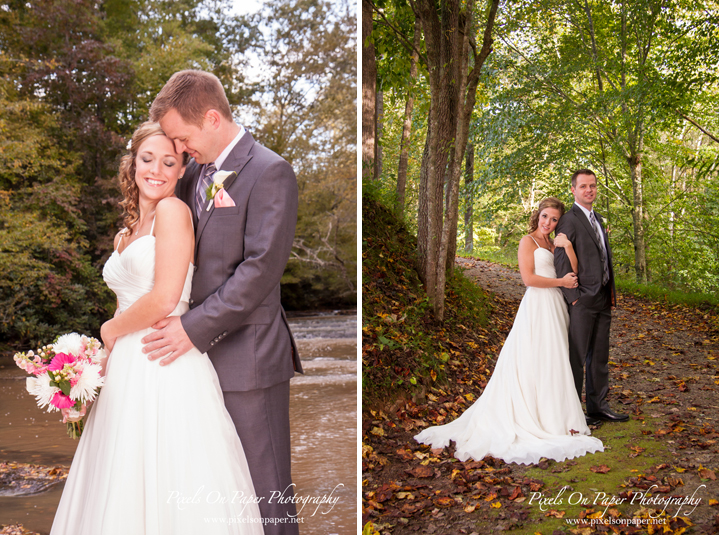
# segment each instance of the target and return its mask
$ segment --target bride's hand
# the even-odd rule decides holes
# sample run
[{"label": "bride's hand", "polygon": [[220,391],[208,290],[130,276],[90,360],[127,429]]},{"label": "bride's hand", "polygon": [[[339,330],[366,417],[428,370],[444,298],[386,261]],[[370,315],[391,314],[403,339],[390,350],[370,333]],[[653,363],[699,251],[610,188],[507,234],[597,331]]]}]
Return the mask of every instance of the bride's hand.
[{"label": "bride's hand", "polygon": [[560,247],[565,248],[573,246],[564,233],[560,233],[555,236],[554,243],[555,247]]},{"label": "bride's hand", "polygon": [[115,344],[116,338],[109,336],[108,329],[108,325],[109,321],[104,323],[101,327],[101,338],[105,347],[107,355],[110,354]]},{"label": "bride's hand", "polygon": [[560,279],[560,286],[567,288],[576,288],[578,285],[578,280],[576,274],[570,272]]},{"label": "bride's hand", "polygon": [[61,409],[61,413],[63,416],[63,423],[75,423],[80,421],[85,416],[87,408],[86,404],[83,404],[79,412],[73,408],[75,407]]}]

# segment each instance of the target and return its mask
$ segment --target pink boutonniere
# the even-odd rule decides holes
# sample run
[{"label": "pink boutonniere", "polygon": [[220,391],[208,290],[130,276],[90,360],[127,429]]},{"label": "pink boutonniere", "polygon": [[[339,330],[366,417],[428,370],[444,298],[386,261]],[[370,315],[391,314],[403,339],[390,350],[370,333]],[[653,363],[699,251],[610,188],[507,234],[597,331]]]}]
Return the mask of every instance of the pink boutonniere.
[{"label": "pink boutonniere", "polygon": [[233,200],[229,195],[224,188],[220,188],[216,193],[214,197],[214,204],[215,208],[228,207],[232,207],[237,206]]},{"label": "pink boutonniere", "polygon": [[[224,191],[224,181],[230,176],[236,174],[234,171],[216,171],[213,176],[213,183],[209,185],[206,191],[206,197],[208,200],[208,202],[206,210],[209,211],[216,194],[220,191]],[[233,204],[230,206],[234,206],[234,202]]]}]

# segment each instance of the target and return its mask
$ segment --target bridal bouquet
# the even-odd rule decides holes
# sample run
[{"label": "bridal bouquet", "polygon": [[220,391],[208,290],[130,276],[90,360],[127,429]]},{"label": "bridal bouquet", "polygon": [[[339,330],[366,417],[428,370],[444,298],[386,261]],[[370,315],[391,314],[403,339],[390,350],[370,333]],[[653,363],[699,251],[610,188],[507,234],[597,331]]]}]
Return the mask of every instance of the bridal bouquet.
[{"label": "bridal bouquet", "polygon": [[26,379],[26,387],[29,393],[35,396],[39,407],[51,412],[61,410],[64,416],[63,421],[67,426],[69,436],[75,439],[81,435],[84,424],[82,418],[85,414],[87,405],[95,399],[105,379],[101,376],[101,359],[105,357],[105,350],[101,348],[101,342],[94,338],[74,333],[70,333],[61,336],[53,343],[42,347],[35,352],[16,353],[14,357],[15,364],[33,376]]}]

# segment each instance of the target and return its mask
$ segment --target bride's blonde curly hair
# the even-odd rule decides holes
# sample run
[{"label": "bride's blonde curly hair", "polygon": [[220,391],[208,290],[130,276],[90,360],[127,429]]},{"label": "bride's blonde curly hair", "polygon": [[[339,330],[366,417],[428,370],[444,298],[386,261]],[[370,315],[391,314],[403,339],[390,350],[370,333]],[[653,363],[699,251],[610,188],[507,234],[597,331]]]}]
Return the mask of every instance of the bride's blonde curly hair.
[{"label": "bride's blonde curly hair", "polygon": [[[121,161],[118,177],[121,189],[124,199],[119,203],[123,211],[123,223],[128,232],[139,220],[140,215],[139,208],[139,189],[135,180],[136,168],[136,160],[139,148],[146,139],[156,135],[166,135],[157,122],[146,121],[134,133],[130,142],[128,145],[129,153],[124,156]],[[188,153],[183,153],[182,158],[182,163],[184,167],[189,159]]]},{"label": "bride's blonde curly hair", "polygon": [[565,211],[565,206],[560,200],[554,197],[549,197],[544,199],[540,202],[537,210],[532,213],[529,224],[529,233],[534,232],[538,227],[539,216],[544,209],[549,208],[553,208],[559,210],[560,214],[560,217],[564,215]]}]

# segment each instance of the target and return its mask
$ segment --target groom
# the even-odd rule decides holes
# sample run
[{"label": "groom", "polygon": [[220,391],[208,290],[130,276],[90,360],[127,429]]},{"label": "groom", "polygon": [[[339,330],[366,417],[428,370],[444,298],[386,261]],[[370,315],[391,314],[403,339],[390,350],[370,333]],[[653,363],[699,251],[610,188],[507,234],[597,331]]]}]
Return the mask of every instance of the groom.
[{"label": "groom", "polygon": [[[294,172],[285,160],[256,142],[243,127],[235,123],[223,88],[216,76],[202,71],[189,70],[174,73],[151,105],[150,116],[174,142],[178,152],[188,151],[192,159],[175,193],[191,207],[196,230],[195,267],[189,311],[181,317],[170,317],[153,326],[158,330],[142,339],[151,361],[161,358],[160,365],[170,364],[193,346],[208,354],[217,372],[227,409],[233,420],[245,451],[260,509],[266,534],[298,534],[290,468],[289,379],[302,370],[293,338],[280,302],[280,281],[291,250],[297,218],[298,188]],[[228,171],[220,192],[208,199],[207,193],[216,171]]]},{"label": "groom", "polygon": [[[597,178],[591,170],[582,169],[574,172],[571,179],[571,189],[575,202],[571,209],[560,220],[556,228],[556,234],[564,233],[572,244],[578,260],[578,275],[579,286],[575,288],[561,288],[568,303],[570,316],[569,335],[570,362],[578,395],[581,401],[583,380],[586,374],[586,393],[587,425],[597,425],[601,421],[627,421],[629,416],[611,410],[606,399],[609,389],[609,373],[608,366],[611,307],[615,305],[615,292],[611,252],[601,217],[592,210],[597,193]],[[573,270],[564,248],[556,247],[555,252],[556,275],[560,278]]]}]

